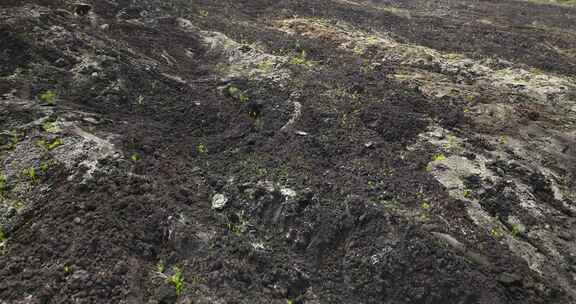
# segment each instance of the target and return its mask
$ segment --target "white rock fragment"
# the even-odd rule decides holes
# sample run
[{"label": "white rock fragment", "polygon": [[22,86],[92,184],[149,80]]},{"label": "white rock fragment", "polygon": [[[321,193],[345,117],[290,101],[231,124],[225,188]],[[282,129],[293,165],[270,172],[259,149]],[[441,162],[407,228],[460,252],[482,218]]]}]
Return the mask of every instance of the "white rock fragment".
[{"label": "white rock fragment", "polygon": [[293,190],[289,188],[281,188],[280,191],[282,195],[288,198],[292,198],[296,197],[297,194],[296,191]]},{"label": "white rock fragment", "polygon": [[224,208],[228,201],[228,199],[225,195],[221,194],[215,194],[212,199],[212,208],[217,210],[220,209]]}]

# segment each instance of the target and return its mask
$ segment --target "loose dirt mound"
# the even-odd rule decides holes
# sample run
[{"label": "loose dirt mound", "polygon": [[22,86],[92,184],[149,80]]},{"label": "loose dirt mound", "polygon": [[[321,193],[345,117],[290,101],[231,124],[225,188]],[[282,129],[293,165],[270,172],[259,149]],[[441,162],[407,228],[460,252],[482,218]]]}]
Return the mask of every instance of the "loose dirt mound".
[{"label": "loose dirt mound", "polygon": [[0,303],[484,303],[576,303],[576,80],[576,8],[565,4],[518,1],[367,1],[345,0],[317,1],[217,1],[205,0],[85,1],[3,1],[0,5],[0,292]]}]

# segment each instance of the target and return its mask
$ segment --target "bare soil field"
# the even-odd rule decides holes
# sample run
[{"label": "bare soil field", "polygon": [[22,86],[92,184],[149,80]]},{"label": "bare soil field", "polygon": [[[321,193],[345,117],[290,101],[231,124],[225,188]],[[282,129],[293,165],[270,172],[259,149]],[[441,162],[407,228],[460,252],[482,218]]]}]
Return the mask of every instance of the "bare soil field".
[{"label": "bare soil field", "polygon": [[573,1],[453,0],[110,0],[78,2],[67,0],[0,0],[0,303],[254,304],[386,303],[443,304],[576,304],[576,8]]}]

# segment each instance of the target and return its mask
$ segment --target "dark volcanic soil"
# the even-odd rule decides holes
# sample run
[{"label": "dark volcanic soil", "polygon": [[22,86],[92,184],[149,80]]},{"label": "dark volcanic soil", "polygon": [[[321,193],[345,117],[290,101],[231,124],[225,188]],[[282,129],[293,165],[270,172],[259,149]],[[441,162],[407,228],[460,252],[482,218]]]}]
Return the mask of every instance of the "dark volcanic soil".
[{"label": "dark volcanic soil", "polygon": [[245,0],[150,0],[134,1],[2,0],[0,12],[0,303],[412,303],[431,304],[576,303],[576,81],[576,7],[523,1]]}]

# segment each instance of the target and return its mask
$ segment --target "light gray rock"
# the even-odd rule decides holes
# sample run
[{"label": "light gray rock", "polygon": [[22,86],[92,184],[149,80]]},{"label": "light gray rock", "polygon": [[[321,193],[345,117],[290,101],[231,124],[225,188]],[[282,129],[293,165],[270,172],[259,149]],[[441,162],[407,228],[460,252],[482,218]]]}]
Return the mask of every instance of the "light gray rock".
[{"label": "light gray rock", "polygon": [[225,195],[221,194],[215,194],[212,199],[212,208],[217,210],[222,209],[225,207],[228,201],[228,199]]}]

